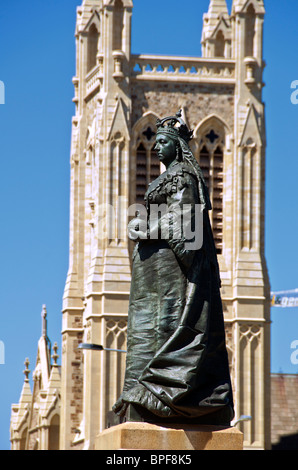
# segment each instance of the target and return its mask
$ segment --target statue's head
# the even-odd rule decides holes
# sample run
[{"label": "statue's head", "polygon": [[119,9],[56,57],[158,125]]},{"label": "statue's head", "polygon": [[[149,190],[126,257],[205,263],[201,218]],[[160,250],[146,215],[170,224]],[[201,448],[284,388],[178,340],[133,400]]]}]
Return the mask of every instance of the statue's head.
[{"label": "statue's head", "polygon": [[156,123],[157,129],[157,134],[162,133],[167,135],[173,139],[178,141],[181,137],[187,144],[191,140],[193,135],[193,131],[189,130],[186,124],[181,117],[181,110],[173,116],[166,117],[162,119],[158,119]]},{"label": "statue's head", "polygon": [[176,159],[178,141],[171,137],[165,132],[166,133],[158,133],[156,137],[156,144],[154,148],[156,151],[160,161],[167,167]]},{"label": "statue's head", "polygon": [[181,117],[181,110],[174,116],[170,116],[157,121],[156,126],[157,126],[156,143],[155,150],[157,151],[160,161],[167,166],[174,160],[182,160],[181,143],[182,138],[187,144],[192,137],[193,132],[188,129]]}]

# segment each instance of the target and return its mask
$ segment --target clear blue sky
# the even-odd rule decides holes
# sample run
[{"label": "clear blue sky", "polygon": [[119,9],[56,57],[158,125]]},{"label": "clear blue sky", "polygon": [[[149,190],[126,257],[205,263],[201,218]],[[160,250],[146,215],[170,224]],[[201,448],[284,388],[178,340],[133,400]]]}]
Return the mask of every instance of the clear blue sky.
[{"label": "clear blue sky", "polygon": [[[6,85],[5,105],[0,105],[0,213],[1,221],[0,244],[1,275],[0,290],[0,339],[5,345],[5,364],[0,366],[0,449],[9,449],[9,425],[11,404],[18,402],[23,382],[24,359],[29,356],[32,371],[35,365],[38,340],[41,334],[41,304],[47,304],[49,336],[52,342],[60,343],[62,297],[68,266],[69,188],[69,169],[71,118],[74,112],[72,78],[75,74],[75,47],[74,32],[77,6],[81,4],[81,0],[15,0],[7,2],[1,1],[0,14],[0,78]],[[298,79],[297,0],[271,0],[266,2],[264,57],[266,61],[264,99],[266,105],[267,147],[266,202],[266,256],[273,290],[292,289],[298,287],[298,242],[297,190],[298,162],[298,106],[291,103],[291,82]],[[201,56],[200,42],[203,13],[207,11],[209,0],[188,0],[186,9],[182,9],[180,0],[135,0],[132,28],[132,52]],[[272,372],[298,373],[298,365],[291,364],[291,342],[298,339],[298,308],[284,309],[272,308]]]}]

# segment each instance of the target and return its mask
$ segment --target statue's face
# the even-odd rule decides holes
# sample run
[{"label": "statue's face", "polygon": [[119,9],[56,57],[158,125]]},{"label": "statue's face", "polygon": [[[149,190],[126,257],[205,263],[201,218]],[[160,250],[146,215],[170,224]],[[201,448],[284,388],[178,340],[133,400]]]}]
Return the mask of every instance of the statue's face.
[{"label": "statue's face", "polygon": [[166,135],[164,134],[158,134],[156,138],[156,144],[154,148],[157,152],[157,154],[160,160],[166,167],[175,159],[176,155],[176,146],[175,141]]}]

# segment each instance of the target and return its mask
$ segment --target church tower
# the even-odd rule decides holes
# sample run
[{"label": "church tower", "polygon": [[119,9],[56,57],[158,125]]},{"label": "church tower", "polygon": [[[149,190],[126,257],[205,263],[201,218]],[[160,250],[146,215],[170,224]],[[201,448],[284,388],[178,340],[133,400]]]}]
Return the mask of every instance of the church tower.
[{"label": "church tower", "polygon": [[[33,388],[32,393],[29,378],[29,359],[27,358],[25,362],[26,367],[24,371],[25,379],[19,403],[12,405],[11,414],[10,436],[11,446],[11,450],[59,450],[60,432],[60,389],[61,383],[60,368],[57,363],[58,357],[57,350],[59,349],[56,342],[52,348],[51,343],[47,335],[47,310],[45,305],[43,305],[41,314],[42,320],[42,334],[38,342],[37,355],[35,367],[33,373]],[[50,355],[53,349],[53,356]]]},{"label": "church tower", "polygon": [[[270,441],[270,311],[269,303],[270,291],[264,252],[265,149],[266,143],[264,105],[262,101],[263,75],[263,26],[265,10],[263,0],[234,0],[230,17],[225,0],[210,0],[208,13],[203,17],[202,48],[202,55],[209,59],[230,58],[235,62],[234,115],[233,131],[226,142],[225,153],[223,159],[223,191],[221,217],[217,217],[218,222],[212,225],[216,240],[221,231],[222,239],[222,251],[218,253],[223,284],[222,294],[225,310],[225,319],[228,342],[230,346],[232,377],[234,381],[236,416],[243,414],[252,416],[252,420],[241,424],[241,428],[244,433],[244,446],[254,448],[268,448]],[[204,148],[202,157],[216,161],[212,149]],[[213,213],[219,201],[218,197],[213,203]]]},{"label": "church tower", "polygon": [[235,386],[237,409],[238,414],[247,414],[252,416],[252,421],[243,423],[243,428],[246,445],[254,447],[270,447],[270,306],[268,300],[270,296],[270,289],[264,253],[265,213],[264,203],[265,199],[265,156],[266,142],[264,104],[262,100],[263,78],[263,25],[265,11],[263,1],[257,0],[234,0],[231,15],[233,41],[232,45],[236,68],[234,141],[235,175],[234,198],[236,202],[234,209],[233,287],[232,291],[234,312],[235,364]]},{"label": "church tower", "polygon": [[125,221],[122,215],[122,207],[128,207],[129,188],[130,101],[129,70],[132,1],[128,0],[85,0],[77,12],[76,40],[77,48],[77,72],[74,78],[76,113],[73,119],[71,162],[70,264],[63,300],[62,383],[64,390],[61,418],[61,446],[66,449],[74,439],[76,443],[84,441],[86,447],[91,446],[97,433],[106,427],[106,416],[120,391],[125,357],[112,353],[101,357],[98,352],[87,351],[82,354],[77,348],[81,341],[124,347],[130,280],[130,268]]},{"label": "church tower", "polygon": [[210,0],[208,12],[204,15],[202,35],[202,58],[193,58],[130,54],[132,0],[85,0],[77,10],[76,40],[77,48],[77,71],[74,79],[76,112],[72,124],[71,171],[70,259],[63,301],[61,448],[92,448],[96,435],[108,425],[108,415],[121,390],[125,366],[125,354],[109,351],[77,350],[80,342],[100,344],[108,348],[125,349],[130,279],[130,260],[126,229],[125,209],[131,204],[141,202],[148,183],[160,173],[160,165],[153,151],[156,118],[182,110],[184,119],[194,131],[192,149],[202,168],[208,185],[213,208],[210,215],[221,271],[226,330],[234,388],[237,418],[242,414],[251,415],[253,420],[241,424],[248,448],[267,448],[270,442],[269,323],[269,284],[264,256],[264,231],[265,135],[262,74],[263,70],[262,32],[265,11],[262,0],[234,0],[230,15],[225,0]]}]

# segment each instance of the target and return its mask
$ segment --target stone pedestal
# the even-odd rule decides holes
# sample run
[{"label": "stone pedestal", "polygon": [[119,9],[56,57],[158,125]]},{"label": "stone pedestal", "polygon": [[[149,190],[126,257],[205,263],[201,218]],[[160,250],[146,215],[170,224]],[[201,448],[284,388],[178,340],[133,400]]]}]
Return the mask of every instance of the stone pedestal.
[{"label": "stone pedestal", "polygon": [[200,425],[172,425],[168,426],[151,424],[142,422],[127,422],[107,429],[98,435],[95,441],[95,450],[166,450],[170,451],[181,450],[243,450],[243,434],[237,429],[232,427],[228,427]]}]

